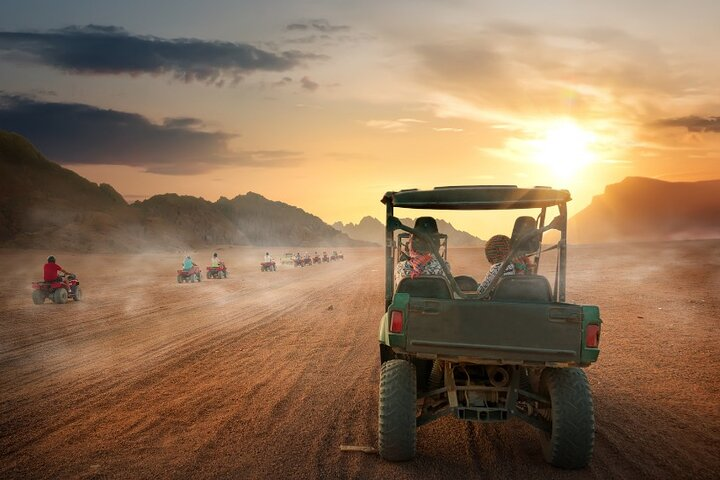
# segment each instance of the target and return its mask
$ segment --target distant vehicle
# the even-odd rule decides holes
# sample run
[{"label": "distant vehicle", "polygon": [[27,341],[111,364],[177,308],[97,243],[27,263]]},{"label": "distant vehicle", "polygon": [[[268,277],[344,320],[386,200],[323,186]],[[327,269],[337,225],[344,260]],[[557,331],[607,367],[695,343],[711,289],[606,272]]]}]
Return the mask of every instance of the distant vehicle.
[{"label": "distant vehicle", "polygon": [[193,266],[193,268],[189,270],[182,270],[184,269],[177,270],[177,282],[180,283],[193,283],[202,281],[201,269],[197,266]]},{"label": "distant vehicle", "polygon": [[[544,459],[554,466],[571,469],[587,467],[592,454],[595,432],[592,395],[584,369],[598,359],[601,322],[598,306],[566,303],[566,265],[567,203],[571,198],[568,191],[540,187],[524,189],[513,186],[476,186],[470,187],[440,187],[429,191],[409,190],[386,193],[382,200],[387,210],[386,231],[385,313],[380,322],[379,454],[389,461],[411,460],[416,454],[416,428],[446,415],[477,422],[503,422],[514,416],[539,429]],[[516,219],[509,252],[497,271],[504,272],[517,258],[534,258],[525,274],[497,275],[480,294],[476,280],[466,276],[453,277],[437,238],[403,224],[393,215],[396,207],[437,210],[477,210],[540,209],[538,217],[523,216]],[[395,266],[404,253],[403,233],[395,243],[395,230],[401,230],[425,240],[442,268],[444,275],[402,278],[395,286]],[[543,233],[551,229],[560,230],[559,240],[549,248],[557,250],[557,262],[553,287],[545,276],[538,275]],[[546,226],[547,209],[557,207],[560,214]]]},{"label": "distant vehicle", "polygon": [[260,266],[261,266],[260,270],[261,272],[265,272],[276,271],[276,264],[273,260],[268,262],[261,262]]},{"label": "distant vehicle", "polygon": [[70,299],[77,301],[81,301],[83,297],[82,289],[76,275],[71,274],[66,276],[60,276],[58,281],[53,281],[47,282],[43,281],[33,282],[32,285],[33,290],[32,297],[33,303],[37,305],[43,304],[46,298],[49,298],[53,303],[64,304]]},{"label": "distant vehicle", "polygon": [[294,265],[295,261],[295,255],[291,253],[285,253],[281,259],[281,264]]},{"label": "distant vehicle", "polygon": [[342,252],[338,252],[337,255],[337,259],[339,260],[343,260],[344,258],[344,254]]},{"label": "distant vehicle", "polygon": [[321,263],[322,259],[320,255],[316,254],[313,258],[313,264]]},{"label": "distant vehicle", "polygon": [[326,252],[323,252],[322,262],[326,263],[329,262],[330,262],[330,258],[327,254]]},{"label": "distant vehicle", "polygon": [[219,266],[215,267],[211,266],[206,267],[206,279],[218,279],[227,278],[228,274],[228,270],[224,263],[220,262]]},{"label": "distant vehicle", "polygon": [[330,257],[331,262],[332,261],[334,261],[338,260],[338,256],[336,251],[333,251]]}]

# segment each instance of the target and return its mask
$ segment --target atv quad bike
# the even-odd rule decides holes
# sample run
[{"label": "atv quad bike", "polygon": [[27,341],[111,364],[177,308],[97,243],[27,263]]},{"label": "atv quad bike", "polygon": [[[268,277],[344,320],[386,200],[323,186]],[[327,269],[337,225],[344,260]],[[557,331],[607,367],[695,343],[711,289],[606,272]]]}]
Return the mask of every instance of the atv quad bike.
[{"label": "atv quad bike", "polygon": [[261,262],[260,266],[261,266],[260,270],[261,272],[265,272],[276,271],[276,264],[273,260],[269,262]]},{"label": "atv quad bike", "polygon": [[308,256],[303,258],[303,262],[304,266],[311,266],[313,265],[313,261],[311,257]]},{"label": "atv quad bike", "polygon": [[331,256],[330,257],[330,261],[337,261],[338,259],[337,252],[332,252]]},{"label": "atv quad bike", "polygon": [[70,274],[66,276],[60,276],[58,281],[44,282],[46,281],[33,282],[32,287],[33,291],[32,296],[33,303],[37,305],[43,304],[46,298],[49,298],[53,303],[64,304],[70,299],[80,302],[83,298],[83,293],[76,275]]},{"label": "atv quad bike", "polygon": [[198,266],[194,266],[189,270],[177,270],[177,283],[191,283],[200,282],[202,279],[201,271]]},{"label": "atv quad bike", "polygon": [[329,263],[330,261],[330,257],[325,253],[323,253],[322,262],[325,263]]},{"label": "atv quad bike", "polygon": [[228,274],[228,270],[224,263],[220,263],[217,267],[210,266],[206,267],[206,279],[218,279],[227,278]]},{"label": "atv quad bike", "polygon": [[[601,321],[598,306],[568,304],[565,299],[567,210],[566,205],[571,199],[569,192],[540,187],[524,189],[513,186],[474,186],[470,187],[441,187],[426,191],[408,190],[386,193],[382,200],[386,207],[386,235],[385,314],[381,319],[379,333],[381,372],[379,395],[379,454],[389,461],[407,461],[416,455],[416,428],[447,415],[473,422],[503,422],[515,417],[537,427],[545,460],[558,467],[572,469],[585,467],[591,459],[595,431],[592,396],[584,369],[598,359]],[[522,216],[516,221],[509,253],[499,268],[502,273],[517,258],[530,256],[534,259],[525,275],[499,275],[479,294],[477,282],[470,276],[452,277],[444,254],[439,251],[439,239],[402,224],[394,215],[395,207],[417,209],[458,210],[540,209],[537,217]],[[400,279],[395,289],[395,263],[402,261],[404,233],[395,241],[396,229],[418,236],[428,244],[446,275]],[[553,287],[538,271],[541,254],[548,250],[558,250]],[[559,241],[543,251],[542,234],[551,229],[560,230]],[[546,213],[556,206],[560,214],[546,226]]]},{"label": "atv quad bike", "polygon": [[321,263],[322,259],[319,255],[315,255],[312,260],[313,260],[313,264],[316,264]]},{"label": "atv quad bike", "polygon": [[295,257],[293,261],[294,261],[294,267],[303,267],[305,266],[305,262],[303,258],[299,258]]}]

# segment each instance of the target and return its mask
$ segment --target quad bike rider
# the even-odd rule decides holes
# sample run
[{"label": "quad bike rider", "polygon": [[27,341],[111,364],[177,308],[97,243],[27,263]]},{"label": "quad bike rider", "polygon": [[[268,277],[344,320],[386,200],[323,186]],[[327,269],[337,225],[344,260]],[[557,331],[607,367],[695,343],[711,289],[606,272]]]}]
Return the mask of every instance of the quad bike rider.
[{"label": "quad bike rider", "polygon": [[269,252],[266,252],[263,262],[261,262],[261,272],[277,271],[276,270],[276,264]]},{"label": "quad bike rider", "polygon": [[333,251],[330,257],[330,260],[333,261],[339,260],[338,259],[337,251]]},{"label": "quad bike rider", "polygon": [[322,262],[326,263],[330,261],[330,257],[326,254],[328,253],[324,251],[323,253]]},{"label": "quad bike rider", "polygon": [[312,261],[313,259],[313,264],[320,263],[321,263],[322,259],[320,255],[319,255],[317,251],[316,251],[314,255]]},{"label": "quad bike rider", "polygon": [[338,260],[343,260],[344,258],[344,256],[342,252],[341,251],[337,252],[337,256],[336,254]]},{"label": "quad bike rider", "polygon": [[305,266],[311,266],[313,263],[313,261],[309,253],[306,252],[304,258],[303,257],[303,262]]},{"label": "quad bike rider", "polygon": [[304,267],[305,264],[303,259],[299,252],[297,252],[293,260],[294,260],[294,267]]},{"label": "quad bike rider", "polygon": [[211,265],[205,269],[207,270],[206,277],[209,279],[214,278],[216,279],[227,278],[227,269],[223,261],[221,261],[216,251],[211,258]]},{"label": "quad bike rider", "polygon": [[184,258],[181,270],[177,270],[177,283],[189,282],[193,283],[202,281],[201,272],[199,267],[194,263],[189,255]]},{"label": "quad bike rider", "polygon": [[32,298],[34,304],[42,304],[46,298],[50,298],[54,303],[65,304],[70,297],[76,301],[82,300],[82,291],[76,276],[65,270],[56,263],[55,257],[51,255],[47,258],[47,262],[44,266],[43,282],[33,282],[32,286],[33,290]]}]

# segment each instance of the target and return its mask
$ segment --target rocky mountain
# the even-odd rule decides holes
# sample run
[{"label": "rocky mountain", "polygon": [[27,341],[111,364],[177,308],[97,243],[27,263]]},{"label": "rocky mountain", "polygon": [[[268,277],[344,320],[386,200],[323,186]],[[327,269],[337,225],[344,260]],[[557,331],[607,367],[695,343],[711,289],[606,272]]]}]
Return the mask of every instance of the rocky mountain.
[{"label": "rocky mountain", "polygon": [[603,194],[594,197],[590,205],[569,219],[569,238],[572,243],[594,243],[628,241],[646,241],[701,238],[720,238],[720,180],[689,182],[670,182],[640,177],[628,177],[619,183],[608,185]]},{"label": "rocky mountain", "polygon": [[223,198],[213,203],[200,198],[171,194],[157,195],[146,200],[128,205],[120,194],[109,185],[93,183],[77,174],[46,159],[24,137],[0,130],[0,245],[24,248],[40,248],[52,250],[109,251],[175,250],[225,244],[269,246],[363,246],[365,242],[354,240],[323,222],[317,217],[289,204],[272,201],[252,192],[230,200]]},{"label": "rocky mountain", "polygon": [[[385,226],[381,221],[373,217],[365,216],[358,224],[337,222],[333,224],[334,228],[345,233],[352,238],[369,242],[373,242],[379,245],[384,244]],[[452,224],[441,219],[437,219],[438,227],[439,231],[448,235],[448,241],[450,246],[461,247],[475,247],[484,245],[483,240],[464,231],[456,229]],[[409,226],[414,226],[414,219],[404,218],[400,221]]]}]

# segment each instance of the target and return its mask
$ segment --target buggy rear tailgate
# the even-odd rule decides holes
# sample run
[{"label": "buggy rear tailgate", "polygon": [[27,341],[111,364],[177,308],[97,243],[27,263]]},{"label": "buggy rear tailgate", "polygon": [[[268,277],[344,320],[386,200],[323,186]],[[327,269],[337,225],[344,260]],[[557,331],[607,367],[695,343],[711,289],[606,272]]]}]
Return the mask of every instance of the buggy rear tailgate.
[{"label": "buggy rear tailgate", "polygon": [[477,300],[456,301],[421,298],[411,298],[408,305],[405,335],[406,339],[405,350],[414,353],[442,357],[474,359],[503,362],[579,362],[582,343],[582,306],[554,303],[547,304],[510,302],[496,302]]}]

